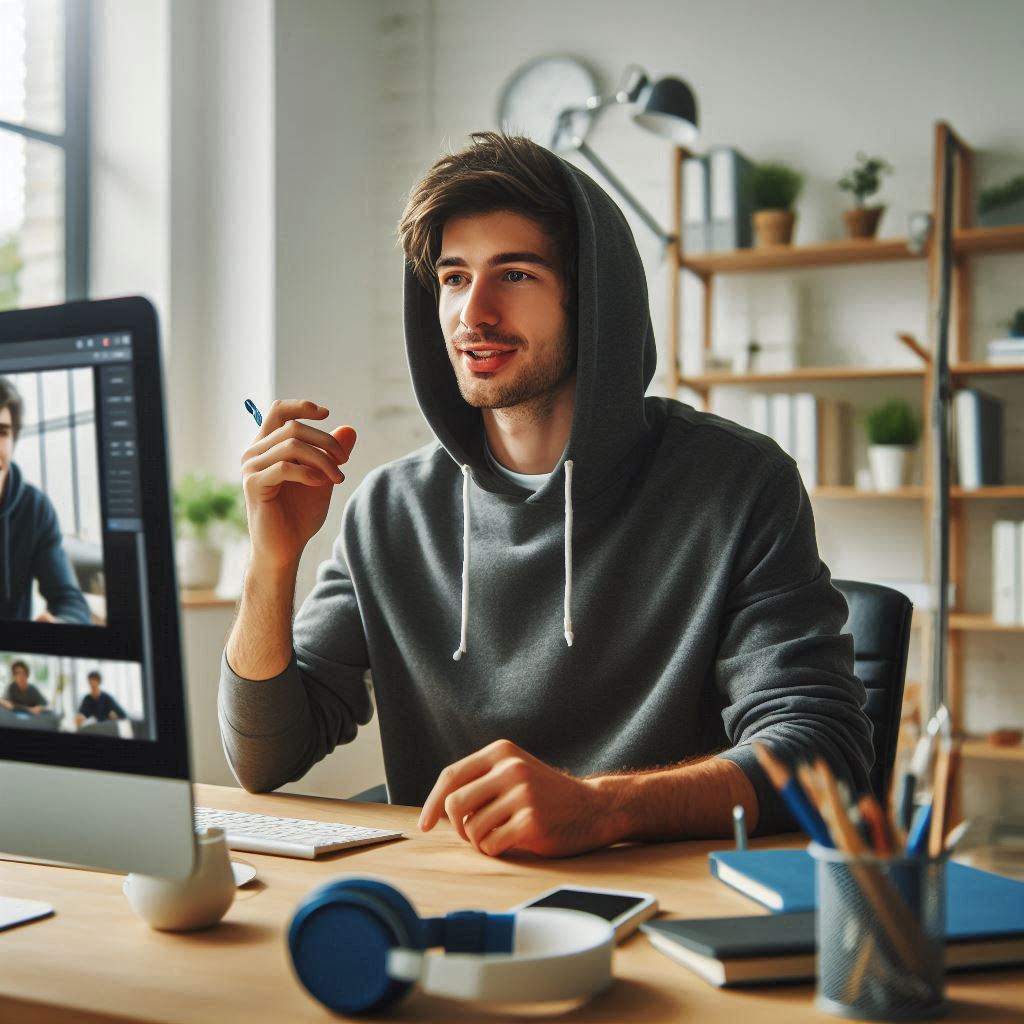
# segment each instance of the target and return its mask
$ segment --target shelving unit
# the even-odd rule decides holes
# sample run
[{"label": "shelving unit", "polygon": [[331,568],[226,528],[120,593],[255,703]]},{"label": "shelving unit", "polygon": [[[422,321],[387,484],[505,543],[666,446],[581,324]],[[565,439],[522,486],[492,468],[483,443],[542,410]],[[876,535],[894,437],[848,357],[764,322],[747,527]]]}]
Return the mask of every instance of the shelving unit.
[{"label": "shelving unit", "polygon": [[[724,274],[773,272],[903,261],[921,261],[928,270],[929,330],[936,320],[939,285],[938,240],[941,236],[943,155],[948,137],[955,143],[955,198],[952,228],[954,257],[950,335],[950,369],[954,388],[969,386],[971,379],[1024,376],[1024,364],[1003,365],[971,361],[969,347],[971,302],[970,257],[981,254],[1024,252],[1024,225],[994,228],[973,227],[973,153],[946,123],[939,122],[934,131],[934,184],[932,216],[935,228],[923,253],[911,252],[905,238],[839,241],[688,255],[683,251],[683,162],[689,154],[684,148],[675,150],[673,211],[675,242],[669,248],[668,328],[670,349],[667,383],[672,396],[684,389],[697,394],[706,410],[714,388],[759,386],[785,390],[800,386],[811,390],[822,382],[868,382],[903,380],[919,382],[924,413],[923,447],[925,483],[884,493],[847,486],[820,487],[810,492],[813,499],[829,501],[920,501],[923,541],[928,542],[932,494],[930,466],[930,398],[934,372],[930,356],[935,341],[924,347],[908,336],[900,336],[917,361],[900,367],[829,366],[799,368],[791,371],[738,373],[718,369],[685,376],[681,372],[682,333],[679,303],[681,272],[686,270],[703,283],[703,352],[710,355],[716,276]],[[950,490],[950,581],[956,584],[957,603],[949,612],[948,704],[955,729],[962,733],[964,718],[964,636],[970,633],[1024,634],[1024,625],[1006,626],[995,623],[990,615],[963,611],[967,565],[966,517],[979,500],[1024,500],[1024,483],[968,490],[954,485]],[[1024,762],[1024,747],[999,747],[975,738],[964,744],[963,756]],[[931,616],[915,612],[915,627],[930,632]]]}]

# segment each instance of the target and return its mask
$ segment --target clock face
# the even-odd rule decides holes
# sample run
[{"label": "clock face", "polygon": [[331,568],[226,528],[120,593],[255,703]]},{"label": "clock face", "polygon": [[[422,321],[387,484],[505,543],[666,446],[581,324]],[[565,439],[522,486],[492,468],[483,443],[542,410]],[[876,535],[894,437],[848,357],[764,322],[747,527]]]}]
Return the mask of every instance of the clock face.
[{"label": "clock face", "polygon": [[506,84],[499,99],[498,122],[503,133],[525,135],[539,144],[556,151],[571,149],[570,136],[585,137],[592,118],[590,111],[582,111],[572,116],[570,129],[556,137],[559,113],[568,108],[584,107],[588,99],[596,94],[596,83],[590,71],[578,60],[566,56],[540,57],[518,69]]}]

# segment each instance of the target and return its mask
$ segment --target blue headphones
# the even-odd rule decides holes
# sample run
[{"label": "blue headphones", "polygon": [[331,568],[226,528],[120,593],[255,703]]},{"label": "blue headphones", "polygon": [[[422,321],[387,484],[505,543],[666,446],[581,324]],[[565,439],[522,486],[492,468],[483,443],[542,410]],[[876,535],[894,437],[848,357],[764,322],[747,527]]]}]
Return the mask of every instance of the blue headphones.
[{"label": "blue headphones", "polygon": [[565,910],[529,909],[512,915],[460,910],[438,918],[420,918],[404,895],[384,882],[362,877],[348,877],[326,884],[310,894],[296,910],[287,936],[295,974],[311,995],[332,1010],[349,1014],[384,1009],[402,999],[418,981],[426,992],[457,998],[509,1001],[546,1001],[592,994],[610,984],[614,932],[607,922],[591,915]]}]

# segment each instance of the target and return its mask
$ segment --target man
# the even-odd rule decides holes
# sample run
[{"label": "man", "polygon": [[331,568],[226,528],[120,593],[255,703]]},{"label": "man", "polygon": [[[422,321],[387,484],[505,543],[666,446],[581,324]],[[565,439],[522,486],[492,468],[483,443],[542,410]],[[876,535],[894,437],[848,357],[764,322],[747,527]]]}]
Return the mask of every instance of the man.
[{"label": "man", "polygon": [[0,619],[31,619],[32,580],[36,582],[47,607],[36,616],[36,621],[90,624],[89,609],[74,577],[62,545],[62,536],[56,511],[46,495],[24,480],[13,456],[21,428],[23,406],[21,396],[10,380],[0,377]]},{"label": "man", "polygon": [[89,718],[99,722],[110,720],[127,719],[127,714],[115,699],[108,694],[102,691],[102,677],[100,671],[94,670],[88,673],[87,679],[90,689],[90,693],[83,697],[76,715],[76,727],[80,728]]},{"label": "man", "polygon": [[12,681],[8,687],[4,699],[0,699],[0,706],[10,711],[27,711],[34,715],[38,715],[46,708],[47,702],[45,698],[35,686],[29,683],[30,669],[24,661],[19,660],[12,663],[11,668]]},{"label": "man", "polygon": [[372,716],[363,672],[372,669],[390,799],[424,806],[419,825],[428,830],[445,814],[462,837],[490,856],[514,849],[562,856],[628,839],[728,834],[737,802],[761,831],[791,824],[755,760],[750,741],[760,739],[785,756],[819,752],[857,789],[866,789],[872,745],[849,636],[839,636],[847,611],[817,553],[809,503],[792,460],[768,439],[673,401],[643,396],[656,364],[643,267],[625,220],[611,199],[587,176],[529,141],[482,133],[467,151],[440,160],[413,192],[399,228],[406,256],[406,341],[415,393],[438,442],[371,473],[348,502],[337,544],[292,627],[291,610],[296,567],[305,543],[319,528],[356,436],[349,426],[322,431],[300,420],[325,420],[329,410],[307,401],[276,402],[242,462],[253,554],[222,666],[220,725],[232,767],[245,787],[263,791],[297,778]]}]

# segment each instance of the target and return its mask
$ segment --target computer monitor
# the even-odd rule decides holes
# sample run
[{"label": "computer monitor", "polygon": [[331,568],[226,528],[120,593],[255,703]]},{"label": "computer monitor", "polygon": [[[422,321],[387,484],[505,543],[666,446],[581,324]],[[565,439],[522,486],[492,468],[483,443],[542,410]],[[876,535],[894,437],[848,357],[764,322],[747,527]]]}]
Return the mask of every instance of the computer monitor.
[{"label": "computer monitor", "polygon": [[127,298],[0,313],[0,853],[179,878],[192,870],[194,834],[157,316],[149,301]]}]

